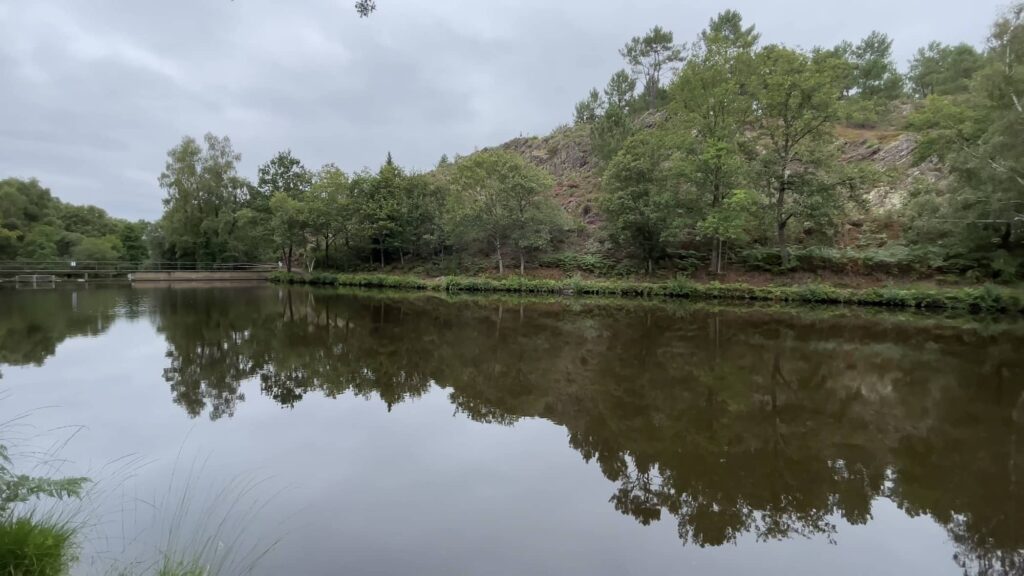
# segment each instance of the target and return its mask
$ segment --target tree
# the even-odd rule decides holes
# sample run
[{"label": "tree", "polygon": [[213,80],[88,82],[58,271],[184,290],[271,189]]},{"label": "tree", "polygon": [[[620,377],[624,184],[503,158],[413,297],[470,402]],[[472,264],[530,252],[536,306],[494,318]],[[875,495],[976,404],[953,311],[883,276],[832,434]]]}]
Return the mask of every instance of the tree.
[{"label": "tree", "polygon": [[[278,242],[287,239],[287,243],[278,246],[290,272],[296,243],[304,243],[304,238],[297,234],[283,232],[281,228],[282,224],[279,220],[282,216],[270,205],[274,196],[282,195],[293,201],[297,207],[310,188],[312,178],[309,172],[298,159],[294,157],[289,149],[277,154],[269,161],[259,167],[255,196],[250,198],[249,206],[260,212],[269,212]],[[278,200],[278,208],[290,213],[293,207]],[[300,218],[298,213],[285,219]]]},{"label": "tree", "polygon": [[635,98],[636,80],[624,70],[619,70],[613,74],[604,90],[604,101],[608,107],[616,107],[627,111]]},{"label": "tree", "polygon": [[[754,71],[754,49],[759,38],[753,26],[744,28],[740,14],[730,10],[719,14],[701,34],[688,61],[670,88],[670,110],[673,116],[670,129],[681,137],[680,170],[694,193],[703,217],[720,217],[718,211],[731,193],[742,185],[748,170],[746,159],[751,147],[747,131],[754,111],[750,88]],[[704,235],[711,240],[711,273],[722,272],[724,237],[715,233],[717,226],[704,226]]]},{"label": "tree", "polygon": [[250,199],[250,206],[259,209],[268,204],[273,194],[282,193],[293,199],[298,199],[308,191],[312,181],[312,175],[293,154],[290,150],[284,150],[275,155],[272,159],[259,167],[256,188],[253,195]]},{"label": "tree", "polygon": [[292,198],[283,192],[277,192],[272,196],[270,201],[271,221],[274,238],[278,247],[283,253],[287,271],[291,273],[293,264],[293,253],[295,245],[304,243],[307,224],[303,207],[299,201]]},{"label": "tree", "polygon": [[456,163],[453,185],[454,201],[461,204],[461,209],[457,208],[466,222],[471,222],[473,235],[493,249],[500,274],[504,273],[504,250],[512,247],[518,254],[521,274],[525,272],[525,258],[528,250],[546,246],[555,230],[560,226],[561,210],[547,194],[553,186],[552,180],[544,171],[529,164],[519,155],[502,150],[492,149],[475,154]]},{"label": "tree", "polygon": [[318,239],[323,240],[325,266],[330,266],[330,248],[340,236],[344,235],[348,224],[352,217],[351,199],[349,195],[349,179],[345,173],[332,164],[327,164],[316,173],[311,188],[305,200],[306,217],[311,233]]},{"label": "tree", "polygon": [[149,248],[146,239],[150,226],[148,222],[141,220],[134,222],[123,221],[118,223],[117,237],[122,247],[123,258],[130,262],[141,262],[146,261],[149,257]]},{"label": "tree", "polygon": [[167,192],[164,201],[165,210],[159,224],[161,243],[165,258],[187,261],[218,261],[226,255],[234,227],[234,214],[240,203],[245,186],[244,180],[238,176],[236,167],[241,158],[233,149],[227,137],[220,138],[207,133],[202,144],[190,137],[185,137],[180,144],[169,151],[165,168],[159,179],[160,186]]},{"label": "tree", "polygon": [[352,180],[350,188],[357,222],[368,238],[371,246],[378,254],[381,268],[385,267],[387,250],[393,247],[392,242],[399,224],[401,187],[404,185],[405,173],[392,161],[389,153],[388,158],[375,175],[367,172],[357,174]]},{"label": "tree", "polygon": [[612,75],[602,94],[596,88],[591,90],[587,98],[576,105],[574,117],[575,125],[588,125],[591,144],[595,156],[605,164],[615,155],[628,137],[632,134],[634,129],[631,113],[635,98],[636,81],[623,69]]},{"label": "tree", "polygon": [[[758,228],[759,215],[762,205],[757,196],[753,191],[742,189],[731,192],[718,206],[710,210],[697,226],[698,235],[718,240],[722,243],[728,242],[732,243],[747,242]],[[721,272],[721,268],[712,271]]]},{"label": "tree", "polygon": [[[1019,247],[1021,229],[1024,224],[1024,144],[1020,137],[1024,129],[1024,3],[1018,2],[993,24],[987,52],[968,93],[960,96],[930,96],[923,107],[911,117],[911,126],[922,132],[921,155],[934,154],[945,160],[955,178],[956,190],[945,194],[932,194],[927,197],[930,219],[914,219],[915,228],[936,223],[946,224],[958,243],[965,248],[995,255],[993,247],[1005,255]],[[940,228],[938,237],[945,242],[950,235]],[[1010,276],[1015,276],[1016,270],[1007,270]]]},{"label": "tree", "polygon": [[653,273],[656,262],[665,254],[670,234],[678,217],[678,207],[667,165],[670,157],[670,152],[654,134],[641,132],[630,138],[609,165],[602,181],[601,207],[608,220],[607,224],[610,235],[617,244],[635,253],[644,264],[648,273]]},{"label": "tree", "polygon": [[967,93],[970,87],[970,82],[983,65],[983,56],[971,45],[962,43],[957,45],[945,45],[939,42],[933,42],[919,49],[910,63],[907,78],[911,92],[919,98],[925,98],[932,95],[945,96],[963,94]]},{"label": "tree", "polygon": [[835,139],[833,130],[843,84],[843,68],[836,58],[824,53],[812,55],[777,45],[769,45],[760,50],[755,57],[757,73],[751,88],[754,99],[753,125],[758,139],[758,168],[773,214],[778,246],[783,266],[789,266],[789,255],[786,233],[788,224],[793,217],[829,208],[830,204],[827,196],[836,190],[823,177],[835,156],[831,153]]},{"label": "tree", "polygon": [[72,249],[71,255],[73,259],[80,261],[116,261],[123,258],[124,248],[119,239],[113,236],[108,236],[103,238],[89,237],[82,239],[80,243]]},{"label": "tree", "polygon": [[888,102],[899,98],[902,93],[902,79],[892,58],[892,49],[893,41],[888,35],[874,30],[851,49],[850,54],[853,65],[855,91],[861,97],[867,99],[881,99]]},{"label": "tree", "polygon": [[643,86],[643,90],[647,95],[649,108],[654,109],[657,105],[658,97],[661,84],[662,73],[671,68],[673,64],[684,61],[683,47],[675,44],[672,32],[664,29],[659,26],[655,26],[644,35],[634,37],[620,50],[620,54],[630,66],[634,77]]},{"label": "tree", "polygon": [[574,123],[577,125],[587,125],[595,123],[602,114],[605,107],[605,102],[602,98],[600,92],[594,87],[589,93],[587,98],[577,103],[575,108],[574,117]]}]

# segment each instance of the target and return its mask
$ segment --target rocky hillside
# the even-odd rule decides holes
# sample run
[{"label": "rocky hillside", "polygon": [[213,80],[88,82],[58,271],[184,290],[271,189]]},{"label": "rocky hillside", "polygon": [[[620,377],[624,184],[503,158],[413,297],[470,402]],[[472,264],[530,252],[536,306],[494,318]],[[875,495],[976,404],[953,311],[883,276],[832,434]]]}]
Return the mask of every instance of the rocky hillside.
[{"label": "rocky hillside", "polygon": [[[868,210],[879,213],[897,208],[904,203],[912,186],[922,181],[940,185],[945,178],[943,166],[933,159],[916,165],[913,158],[919,140],[915,134],[898,130],[864,129],[840,126],[836,132],[843,145],[841,161],[847,163],[868,163],[882,174],[881,183],[867,194]],[[580,126],[562,126],[546,136],[516,138],[498,147],[519,153],[532,163],[546,170],[556,179],[555,197],[568,212],[579,217],[589,226],[596,226],[602,220],[596,205],[600,186],[596,161],[593,157],[587,128]],[[654,123],[649,120],[644,123],[648,125]]]}]

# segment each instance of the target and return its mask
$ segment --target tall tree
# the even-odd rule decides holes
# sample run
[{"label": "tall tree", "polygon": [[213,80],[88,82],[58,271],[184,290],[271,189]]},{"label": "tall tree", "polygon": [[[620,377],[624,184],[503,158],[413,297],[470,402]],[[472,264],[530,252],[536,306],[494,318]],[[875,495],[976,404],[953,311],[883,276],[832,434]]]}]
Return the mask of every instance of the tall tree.
[{"label": "tall tree", "polygon": [[758,165],[774,218],[778,246],[783,266],[789,266],[789,254],[786,232],[790,220],[797,216],[826,208],[829,203],[826,196],[832,189],[822,178],[833,158],[834,126],[843,85],[844,67],[834,56],[825,53],[809,54],[777,45],[769,45],[758,51],[755,60],[757,72],[751,87],[754,100],[754,124],[758,140]]},{"label": "tall tree", "polygon": [[653,109],[657,106],[660,87],[663,73],[670,70],[674,64],[682,62],[684,58],[683,47],[674,43],[673,33],[659,26],[655,26],[644,35],[634,37],[620,50],[620,54],[630,66],[634,77],[641,84],[647,96],[649,108]]},{"label": "tall tree", "polygon": [[611,238],[620,246],[634,253],[644,265],[648,273],[653,273],[655,263],[665,255],[670,239],[670,235],[679,216],[678,211],[679,207],[668,167],[671,152],[655,134],[640,132],[629,139],[610,163],[602,181],[601,208],[608,220],[607,225]]},{"label": "tall tree", "polygon": [[974,47],[968,44],[946,45],[939,42],[933,42],[919,49],[910,63],[907,77],[910,89],[915,96],[923,98],[933,95],[944,96],[964,94],[969,90],[971,80],[982,67],[983,57]]},{"label": "tall tree", "polygon": [[310,232],[317,239],[316,244],[323,240],[324,266],[330,267],[330,258],[331,248],[340,236],[344,236],[349,228],[348,224],[353,218],[351,197],[349,193],[349,178],[344,172],[331,163],[321,168],[315,175],[309,191],[304,200],[304,207],[306,211],[306,219]]},{"label": "tall tree", "polygon": [[[669,128],[681,136],[682,148],[679,158],[685,180],[696,195],[702,218],[724,219],[718,212],[729,195],[743,185],[747,170],[746,156],[751,148],[747,131],[754,112],[751,92],[754,70],[754,50],[759,38],[753,26],[744,27],[740,13],[730,10],[717,15],[700,35],[686,64],[670,88],[672,121]],[[711,233],[711,273],[721,273],[723,265],[723,236],[717,233],[718,227],[705,226],[704,230]]]},{"label": "tall tree", "polygon": [[[1024,141],[1020,136],[1024,131],[1024,3],[1018,2],[993,24],[982,67],[972,84],[970,92],[963,96],[932,96],[927,99],[924,107],[912,117],[912,125],[925,133],[920,146],[922,154],[934,154],[944,159],[955,176],[956,192],[931,198],[940,205],[933,211],[934,219],[949,225],[964,246],[990,252],[993,246],[1004,252],[1019,249],[1024,221]],[[940,232],[939,237],[944,241],[948,234]]]},{"label": "tall tree", "polygon": [[372,249],[376,251],[379,263],[382,268],[386,265],[386,255],[388,250],[394,247],[393,242],[400,223],[400,199],[406,175],[391,159],[390,154],[376,174],[366,173],[360,174],[353,178],[350,189],[357,220],[369,239]]},{"label": "tall tree", "polygon": [[636,80],[625,70],[619,70],[612,75],[608,82],[604,91],[604,99],[608,107],[617,107],[624,110],[628,110],[634,98],[637,84]]},{"label": "tall tree", "polygon": [[860,97],[868,99],[882,99],[886,101],[891,101],[899,98],[902,93],[902,79],[892,58],[893,39],[880,31],[873,31],[852,48],[850,56],[854,66],[855,88]]},{"label": "tall tree", "polygon": [[294,256],[293,250],[297,245],[302,246],[305,242],[308,224],[303,204],[282,192],[277,192],[270,199],[271,222],[274,238],[278,247],[285,255],[286,271],[291,272],[293,268]]},{"label": "tall tree", "polygon": [[208,133],[204,136],[203,143],[186,136],[179,145],[169,151],[165,168],[158,181],[167,194],[164,200],[165,211],[159,223],[160,235],[163,240],[164,257],[188,261],[219,261],[227,254],[234,225],[234,212],[239,205],[245,185],[236,168],[241,156],[234,151],[228,137],[218,137]]},{"label": "tall tree", "polygon": [[[298,204],[309,191],[312,181],[312,175],[293,154],[289,149],[278,153],[269,161],[259,167],[257,184],[255,188],[255,195],[251,200],[250,206],[260,212],[267,212],[271,215],[273,227],[280,232],[280,214],[276,213],[270,203],[275,196],[282,195]],[[291,272],[296,244],[303,244],[298,235],[277,233],[275,237],[280,241],[286,239],[286,243],[278,246],[289,270]],[[282,209],[286,207],[284,203],[279,201],[278,208]]]},{"label": "tall tree", "polygon": [[477,237],[492,249],[497,261],[499,274],[504,274],[504,257],[507,250],[514,250],[518,255],[521,273],[525,272],[526,253],[531,249],[544,247],[561,224],[561,210],[547,193],[552,189],[553,181],[544,171],[527,163],[520,155],[502,150],[492,149],[475,154],[457,163],[453,180],[454,201],[463,205],[462,216],[471,223]]}]

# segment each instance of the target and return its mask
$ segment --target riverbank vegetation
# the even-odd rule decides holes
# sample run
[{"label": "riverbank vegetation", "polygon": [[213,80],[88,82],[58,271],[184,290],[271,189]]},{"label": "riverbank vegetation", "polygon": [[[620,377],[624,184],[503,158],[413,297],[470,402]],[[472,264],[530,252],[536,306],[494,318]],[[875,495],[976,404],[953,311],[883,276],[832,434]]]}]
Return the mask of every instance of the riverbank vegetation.
[{"label": "riverbank vegetation", "polygon": [[690,299],[862,305],[882,307],[961,310],[975,312],[1024,313],[1024,294],[1018,291],[989,285],[977,287],[946,288],[916,287],[841,288],[822,284],[812,284],[793,286],[756,286],[745,284],[699,283],[684,279],[661,282],[646,282],[619,280],[587,280],[577,277],[561,280],[527,278],[518,276],[504,278],[459,276],[424,278],[406,275],[366,274],[301,274],[280,272],[273,275],[272,280],[281,283],[439,291],[446,292],[476,292],[651,297]]},{"label": "riverbank vegetation", "polygon": [[[127,576],[206,576],[248,574],[273,548],[274,544],[248,543],[245,527],[258,520],[266,503],[255,496],[256,481],[236,480],[204,497],[194,483],[201,470],[192,467],[179,487],[174,481],[176,475],[172,474],[167,494],[161,501],[117,501],[117,507],[125,517],[121,519],[122,528],[134,530],[124,541],[141,546],[149,532],[155,529],[163,540],[150,549],[143,546],[142,557],[128,557],[115,561],[109,558],[80,557],[85,539],[89,537],[96,513],[86,501],[97,495],[85,491],[95,485],[89,478],[17,473],[6,445],[0,443],[0,574],[7,576],[67,576],[79,562],[106,565],[106,573]],[[144,510],[128,511],[141,504]],[[112,478],[113,483],[123,482],[123,478]],[[7,426],[0,422],[0,433]],[[121,553],[130,553],[126,547]]]},{"label": "riverbank vegetation", "polygon": [[1019,3],[995,20],[986,46],[930,44],[920,49],[902,74],[892,55],[892,38],[877,31],[858,41],[808,49],[769,43],[735,11],[721,12],[692,42],[680,43],[669,29],[657,27],[630,40],[621,50],[624,67],[576,105],[573,122],[542,138],[522,138],[463,157],[443,158],[426,173],[403,169],[389,154],[379,169],[348,173],[331,164],[312,170],[286,149],[260,166],[253,182],[239,174],[240,155],[226,136],[186,137],[170,151],[159,182],[166,194],[163,217],[150,225],[125,223],[53,200],[35,181],[4,180],[0,224],[0,255],[23,259],[89,258],[204,262],[277,261],[288,271],[407,272],[435,276],[552,272],[609,278],[688,277],[715,280],[734,272],[871,276],[879,282],[925,279],[1009,283],[1024,279],[1024,151],[1020,147],[1024,85],[1024,5]]}]

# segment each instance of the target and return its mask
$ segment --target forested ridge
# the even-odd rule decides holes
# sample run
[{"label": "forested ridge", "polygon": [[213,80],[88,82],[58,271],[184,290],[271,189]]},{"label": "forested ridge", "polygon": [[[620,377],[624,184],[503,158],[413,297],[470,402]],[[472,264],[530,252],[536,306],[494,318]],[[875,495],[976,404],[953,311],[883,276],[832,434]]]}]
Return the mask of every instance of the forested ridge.
[{"label": "forested ridge", "polygon": [[539,269],[604,276],[809,272],[1013,282],[1024,274],[1024,29],[1020,2],[995,18],[985,47],[931,43],[919,49],[903,73],[892,55],[893,38],[875,31],[859,41],[809,49],[768,43],[735,11],[721,12],[691,42],[679,42],[671,30],[658,25],[620,48],[624,68],[577,103],[571,122],[545,137],[522,138],[462,157],[444,157],[428,172],[405,171],[389,154],[379,168],[347,173],[332,164],[313,169],[285,149],[260,166],[254,182],[238,174],[240,155],[226,136],[186,137],[170,151],[159,183],[165,193],[163,217],[151,224],[117,221],[96,208],[61,204],[35,181],[4,180],[0,185],[0,259],[107,259],[203,262],[278,261],[288,269],[361,271],[383,269],[423,274],[526,273]]}]

